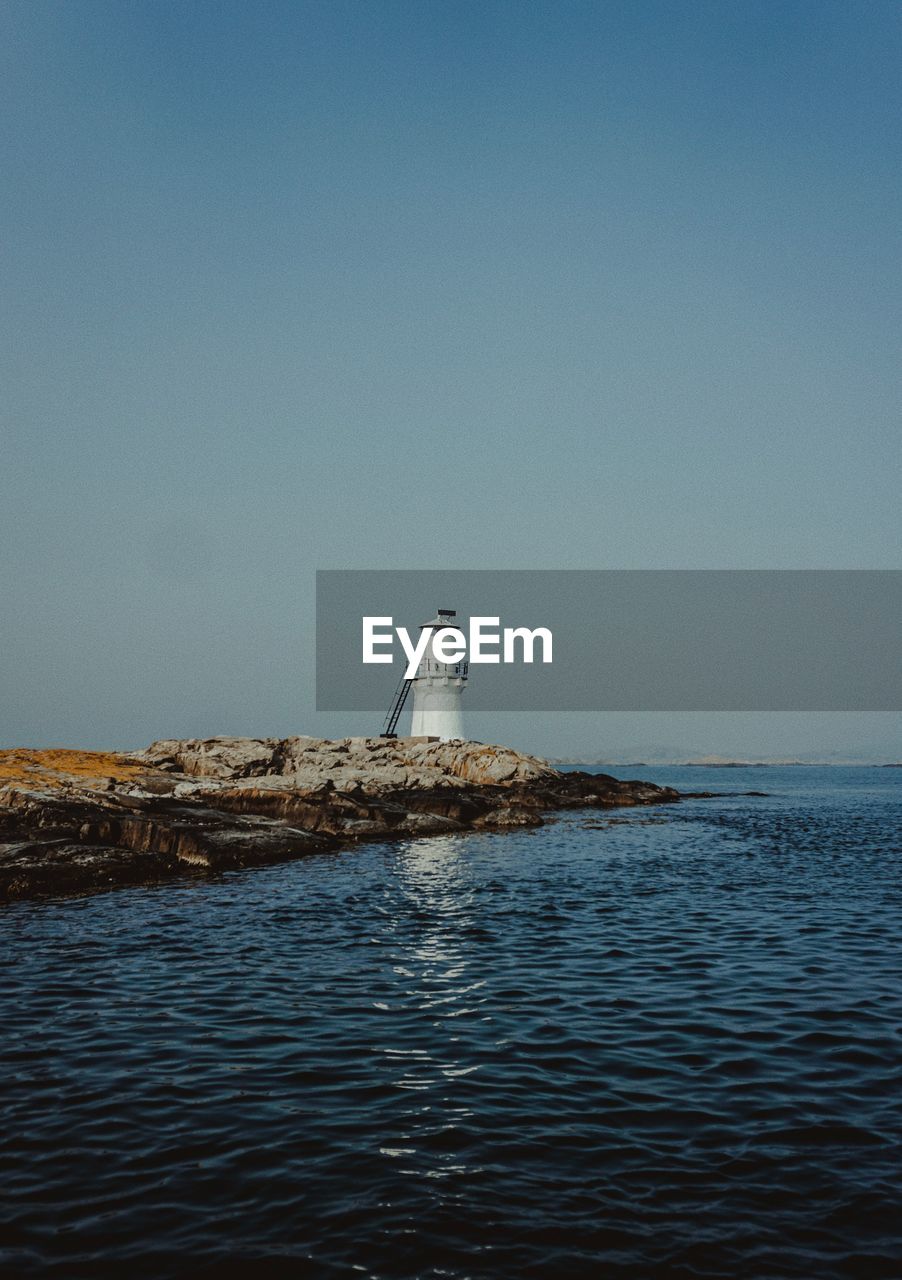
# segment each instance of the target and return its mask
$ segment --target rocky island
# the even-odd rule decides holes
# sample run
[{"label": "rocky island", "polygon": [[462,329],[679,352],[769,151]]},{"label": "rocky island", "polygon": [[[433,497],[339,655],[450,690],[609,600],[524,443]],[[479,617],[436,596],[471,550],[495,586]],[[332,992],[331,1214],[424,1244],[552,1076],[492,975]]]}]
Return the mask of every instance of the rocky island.
[{"label": "rocky island", "polygon": [[65,750],[0,750],[0,901],[156,882],[184,873],[202,875],[285,860],[363,840],[541,825],[543,812],[577,807],[604,808],[675,802],[678,792],[640,781],[620,781],[607,775],[559,771],[545,761],[501,746],[409,738],[328,740],[302,736],[283,739],[213,738],[202,740],[163,740],[135,753]]}]

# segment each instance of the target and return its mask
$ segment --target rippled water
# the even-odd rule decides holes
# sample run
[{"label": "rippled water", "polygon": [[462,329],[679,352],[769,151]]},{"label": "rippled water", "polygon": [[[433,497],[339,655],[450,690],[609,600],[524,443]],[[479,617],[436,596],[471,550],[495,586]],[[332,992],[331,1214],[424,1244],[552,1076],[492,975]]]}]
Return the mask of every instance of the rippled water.
[{"label": "rippled water", "polygon": [[675,809],[567,814],[541,831],[378,844],[260,871],[8,909],[1,918],[3,1067],[0,1109],[0,1257],[9,1276],[215,1276],[228,1258],[255,1262],[250,1275],[420,1277],[898,1277],[902,1271],[898,1225],[900,1105],[900,829],[902,769],[631,770],[681,787],[768,790],[769,797],[690,801]]}]

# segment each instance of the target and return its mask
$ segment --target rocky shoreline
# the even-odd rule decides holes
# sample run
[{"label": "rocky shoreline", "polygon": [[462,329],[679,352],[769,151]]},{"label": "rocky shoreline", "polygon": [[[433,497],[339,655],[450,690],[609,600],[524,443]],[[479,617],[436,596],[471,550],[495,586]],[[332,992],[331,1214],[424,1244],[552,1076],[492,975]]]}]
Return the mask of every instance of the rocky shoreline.
[{"label": "rocky shoreline", "polygon": [[410,738],[329,740],[294,736],[286,739],[163,740],[132,754],[49,749],[0,751],[0,902],[159,882],[184,873],[203,875],[286,860],[364,840],[541,825],[543,812],[578,807],[601,809],[679,801],[678,792],[639,781],[620,781],[608,775],[558,771],[545,761],[501,746]]}]

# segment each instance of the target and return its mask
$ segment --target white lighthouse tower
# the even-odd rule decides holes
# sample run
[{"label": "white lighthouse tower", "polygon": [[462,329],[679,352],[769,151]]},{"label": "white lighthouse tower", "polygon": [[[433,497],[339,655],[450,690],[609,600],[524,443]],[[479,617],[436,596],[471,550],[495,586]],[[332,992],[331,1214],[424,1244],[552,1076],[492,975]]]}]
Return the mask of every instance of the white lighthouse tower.
[{"label": "white lighthouse tower", "polygon": [[[446,740],[464,738],[461,700],[468,676],[468,662],[462,659],[453,663],[442,663],[437,660],[430,644],[420,662],[416,676],[412,682],[413,695],[412,736],[430,736]],[[434,633],[440,629],[449,628],[460,633],[461,641],[465,640],[464,634],[454,621],[457,611],[440,609],[435,619],[420,625],[420,631],[430,627]]]}]

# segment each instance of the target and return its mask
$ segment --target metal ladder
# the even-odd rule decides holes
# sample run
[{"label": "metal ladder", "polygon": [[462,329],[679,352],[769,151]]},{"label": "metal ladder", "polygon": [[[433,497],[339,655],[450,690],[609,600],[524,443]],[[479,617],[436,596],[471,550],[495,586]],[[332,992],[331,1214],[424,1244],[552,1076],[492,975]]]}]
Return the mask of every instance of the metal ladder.
[{"label": "metal ladder", "polygon": [[397,738],[396,728],[402,711],[414,680],[402,676],[395,691],[390,708],[383,725],[383,731],[379,736],[385,738]]}]

